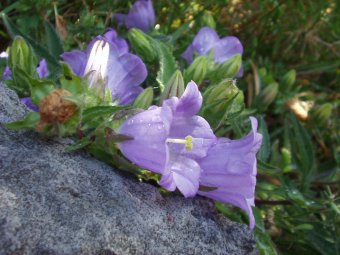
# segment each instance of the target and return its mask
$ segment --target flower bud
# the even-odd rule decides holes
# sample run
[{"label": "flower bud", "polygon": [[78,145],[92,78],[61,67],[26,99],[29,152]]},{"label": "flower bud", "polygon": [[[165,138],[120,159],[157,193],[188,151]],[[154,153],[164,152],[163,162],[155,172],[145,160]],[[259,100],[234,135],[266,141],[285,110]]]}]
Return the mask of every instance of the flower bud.
[{"label": "flower bud", "polygon": [[221,78],[234,78],[240,69],[242,64],[242,58],[241,54],[236,54],[236,55],[229,59],[219,66],[217,70],[218,74]]},{"label": "flower bud", "polygon": [[148,87],[141,93],[140,93],[136,99],[133,104],[134,107],[142,109],[147,109],[152,103],[154,95],[152,87]]},{"label": "flower bud", "polygon": [[321,125],[322,125],[326,124],[332,113],[332,111],[333,107],[331,103],[325,103],[312,112],[312,116],[313,120]]},{"label": "flower bud", "polygon": [[213,29],[217,28],[216,27],[216,24],[214,19],[212,13],[208,11],[205,11],[203,16],[202,17],[202,27],[209,27]]},{"label": "flower bud", "polygon": [[208,59],[204,56],[200,56],[198,57],[197,57],[184,73],[185,79],[187,81],[193,80],[194,81],[198,84],[202,83],[206,75],[208,67]]},{"label": "flower bud", "polygon": [[266,86],[255,99],[255,105],[258,109],[263,110],[267,109],[267,108],[275,99],[277,95],[279,86],[278,83],[274,82]]},{"label": "flower bud", "polygon": [[239,92],[239,90],[235,84],[235,81],[231,79],[226,79],[220,83],[216,86],[210,88],[212,89],[206,91],[204,95],[205,106],[203,110],[203,115],[213,127],[216,127],[225,116],[226,113],[230,108],[234,100]]},{"label": "flower bud", "polygon": [[141,30],[134,28],[129,30],[128,37],[129,41],[133,48],[139,56],[141,56],[144,61],[150,62],[154,61],[156,58],[156,52],[152,46],[151,45],[150,41],[147,37]]},{"label": "flower bud", "polygon": [[40,131],[48,124],[53,124],[64,123],[68,121],[75,113],[77,109],[76,104],[64,98],[64,97],[73,95],[69,91],[62,89],[56,89],[49,94],[41,101],[39,106],[40,112],[40,120],[36,127],[37,130]]},{"label": "flower bud", "polygon": [[180,70],[176,70],[168,82],[161,96],[161,103],[165,100],[172,97],[176,97],[180,98],[181,96],[184,92],[184,80]]},{"label": "flower bud", "polygon": [[28,75],[32,75],[36,73],[35,68],[36,70],[36,60],[33,52],[31,48],[22,37],[18,36],[16,36],[9,52],[9,62],[8,60],[9,68],[13,71],[17,67],[22,70]]},{"label": "flower bud", "polygon": [[292,86],[295,82],[296,78],[296,71],[293,69],[289,71],[283,76],[281,83],[281,86],[283,90],[288,91],[290,90]]}]

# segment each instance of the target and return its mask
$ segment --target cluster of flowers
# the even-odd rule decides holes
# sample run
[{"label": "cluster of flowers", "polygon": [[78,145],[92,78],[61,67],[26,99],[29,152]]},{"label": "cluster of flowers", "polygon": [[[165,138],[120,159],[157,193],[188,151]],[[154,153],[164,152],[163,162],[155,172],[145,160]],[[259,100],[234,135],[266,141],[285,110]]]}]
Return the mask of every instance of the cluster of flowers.
[{"label": "cluster of flowers", "polygon": [[[145,110],[130,117],[120,125],[119,133],[134,138],[119,143],[118,147],[124,156],[139,167],[144,168],[161,175],[159,184],[168,191],[173,191],[177,189],[186,197],[192,197],[197,194],[211,198],[218,201],[230,203],[244,210],[249,216],[250,227],[253,228],[255,222],[251,207],[254,206],[254,196],[256,180],[256,154],[261,145],[262,137],[257,131],[257,119],[250,117],[252,130],[246,137],[238,140],[232,140],[215,136],[208,122],[203,118],[197,115],[202,105],[202,96],[195,82],[191,81],[187,85],[183,95],[179,97],[172,97],[163,101],[161,106],[152,106]],[[93,39],[85,52],[77,50],[63,53],[61,57],[71,68],[74,74],[87,79],[89,86],[104,91],[108,89],[111,93],[112,101],[120,105],[131,104],[143,90],[141,85],[147,76],[147,68],[139,57],[129,52],[129,47],[126,41],[118,36],[115,30],[109,28],[106,33]],[[220,39],[214,30],[209,28],[202,28],[196,36],[192,43],[182,55],[190,64],[193,60],[194,54],[205,55],[214,49],[216,63],[222,63],[236,54],[242,54],[244,48],[236,37],[227,37]],[[128,15],[115,14],[119,24],[139,28],[146,31],[155,24],[155,16],[151,1],[145,0],[140,0],[135,2]],[[46,77],[48,73],[46,62],[42,60],[37,68],[37,72],[40,78]],[[21,101],[34,111],[39,111],[39,107],[31,102],[30,98],[22,98]],[[7,67],[3,75],[3,79],[10,79],[11,72]],[[237,75],[242,75],[242,67]],[[1,57],[7,57],[4,52]]]}]

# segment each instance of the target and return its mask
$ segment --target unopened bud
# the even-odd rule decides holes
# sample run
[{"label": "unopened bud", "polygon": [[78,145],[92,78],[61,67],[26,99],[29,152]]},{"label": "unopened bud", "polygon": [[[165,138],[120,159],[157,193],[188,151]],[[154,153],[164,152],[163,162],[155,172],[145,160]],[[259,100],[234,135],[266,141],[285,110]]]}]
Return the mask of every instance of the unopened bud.
[{"label": "unopened bud", "polygon": [[168,82],[161,96],[161,103],[165,100],[172,97],[177,97],[179,98],[184,92],[184,82],[183,77],[180,71],[178,70],[174,72],[174,73]]},{"label": "unopened bud", "polygon": [[267,109],[267,108],[275,99],[277,95],[279,86],[278,83],[274,82],[266,86],[255,99],[255,105],[258,109],[263,110]]},{"label": "unopened bud", "polygon": [[283,90],[288,91],[292,86],[295,82],[296,78],[296,71],[292,69],[293,70],[288,71],[283,77],[282,79],[281,86]]},{"label": "unopened bud", "polygon": [[185,79],[187,81],[188,81],[192,80],[198,84],[201,84],[205,77],[207,72],[208,66],[208,59],[204,56],[201,56],[197,57],[184,73]]},{"label": "unopened bud", "polygon": [[147,109],[152,103],[154,95],[153,90],[151,87],[148,87],[140,94],[139,95],[136,99],[133,104],[134,107],[142,109]]},{"label": "unopened bud", "polygon": [[319,107],[314,111],[312,113],[312,117],[315,121],[316,122],[322,125],[326,124],[330,117],[331,116],[333,107],[331,103],[325,103]]},{"label": "unopened bud", "polygon": [[226,61],[222,64],[219,64],[215,72],[216,72],[214,75],[220,79],[231,78],[235,77],[239,71],[241,67],[242,63],[242,58],[241,54],[236,54],[236,55]]},{"label": "unopened bud", "polygon": [[144,61],[151,62],[156,59],[156,52],[152,46],[149,39],[148,39],[146,34],[144,34],[141,30],[134,28],[133,28],[129,30],[128,37],[129,41],[133,48],[139,56],[141,56]]},{"label": "unopened bud", "polygon": [[206,27],[205,26],[209,27],[213,29],[215,29],[216,25],[215,21],[211,12],[207,11],[205,11],[203,16],[202,17],[202,27]]},{"label": "unopened bud", "polygon": [[225,116],[226,112],[229,111],[231,106],[239,92],[240,92],[236,85],[234,80],[230,79],[226,79],[218,84],[218,85],[210,88],[204,95],[205,106],[203,109],[203,115],[213,127],[216,127],[222,120]]},{"label": "unopened bud", "polygon": [[36,127],[39,132],[48,124],[53,124],[64,123],[68,121],[75,113],[77,109],[76,104],[64,98],[72,95],[69,91],[62,89],[56,89],[49,94],[41,101],[39,106],[40,112],[40,120]]},{"label": "unopened bud", "polygon": [[35,74],[36,63],[35,58],[35,57],[31,48],[22,37],[18,36],[16,36],[9,52],[9,59],[8,63],[11,70],[14,70],[16,66],[17,67],[25,72],[30,75]]}]

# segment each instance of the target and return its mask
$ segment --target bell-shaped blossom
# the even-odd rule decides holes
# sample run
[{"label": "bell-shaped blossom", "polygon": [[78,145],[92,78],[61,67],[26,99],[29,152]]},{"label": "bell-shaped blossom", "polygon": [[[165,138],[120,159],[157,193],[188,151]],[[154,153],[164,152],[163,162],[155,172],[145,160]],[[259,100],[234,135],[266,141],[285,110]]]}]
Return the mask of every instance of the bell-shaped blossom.
[{"label": "bell-shaped blossom", "polygon": [[131,161],[141,167],[163,175],[159,184],[169,191],[174,191],[177,187],[185,197],[192,197],[197,193],[199,185],[199,181],[201,170],[197,160],[206,156],[208,149],[215,143],[216,138],[206,120],[201,117],[196,115],[200,109],[202,102],[202,97],[195,82],[190,82],[187,86],[183,94],[180,98],[174,97],[164,101],[161,107],[153,106],[148,109],[131,117],[124,122],[120,129],[120,133],[133,137],[133,140],[124,141],[119,145],[122,153]]},{"label": "bell-shaped blossom", "polygon": [[[201,55],[208,55],[212,50],[214,54],[214,61],[217,63],[224,63],[224,62],[237,54],[243,54],[243,47],[240,41],[237,37],[231,36],[227,36],[223,38],[219,38],[218,34],[212,28],[206,27],[202,27],[198,33],[195,37],[191,45],[189,45],[185,52],[181,56],[188,61],[186,62],[191,63],[193,60],[194,53]],[[239,72],[236,76],[242,76],[243,72],[243,68],[241,67]]]},{"label": "bell-shaped blossom", "polygon": [[124,25],[128,28],[138,28],[145,32],[149,31],[151,27],[154,27],[156,18],[155,13],[152,2],[151,0],[137,0],[133,5],[128,14],[114,14],[114,17],[117,21],[119,25]]},{"label": "bell-shaped blossom", "polygon": [[[128,46],[125,40],[118,37],[116,32],[112,29],[110,29],[102,36],[98,36],[91,41],[87,48],[86,52],[76,50],[69,52],[62,53],[62,59],[69,64],[75,74],[79,76],[86,76],[91,87],[98,87],[101,89],[109,88],[113,101],[117,101],[122,105],[131,103],[143,90],[140,86],[147,76],[147,70],[145,65],[139,57],[128,52]],[[103,83],[106,88],[101,88]]]},{"label": "bell-shaped blossom", "polygon": [[256,154],[260,147],[262,142],[262,135],[257,132],[257,120],[251,116],[252,131],[244,138],[237,140],[232,140],[225,138],[219,138],[216,144],[210,148],[206,157],[197,160],[202,170],[200,178],[200,185],[211,188],[206,191],[199,191],[198,194],[208,197],[221,202],[229,203],[242,209],[248,214],[249,218],[250,228],[254,227],[255,222],[251,207],[254,206],[254,198],[257,168],[256,163]]}]

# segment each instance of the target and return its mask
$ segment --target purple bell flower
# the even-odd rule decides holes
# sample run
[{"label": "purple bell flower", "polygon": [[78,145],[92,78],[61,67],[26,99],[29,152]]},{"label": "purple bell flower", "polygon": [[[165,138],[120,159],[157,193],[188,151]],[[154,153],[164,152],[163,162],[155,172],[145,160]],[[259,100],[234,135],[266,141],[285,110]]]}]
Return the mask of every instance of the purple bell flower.
[{"label": "purple bell flower", "polygon": [[152,106],[147,110],[131,117],[123,123],[120,129],[120,133],[131,136],[134,139],[120,143],[120,150],[129,160],[141,167],[163,175],[159,184],[169,191],[174,191],[177,187],[185,197],[192,197],[197,193],[199,186],[199,181],[201,170],[197,160],[206,156],[208,149],[215,143],[216,138],[206,120],[201,117],[196,115],[200,109],[202,102],[202,97],[195,82],[190,82],[187,87],[184,93],[180,98],[174,97],[164,101],[162,107]]},{"label": "purple bell flower", "polygon": [[219,138],[216,144],[210,148],[206,157],[197,160],[202,170],[200,181],[200,185],[213,188],[217,188],[211,191],[199,191],[198,194],[211,198],[218,201],[232,204],[244,210],[248,215],[250,228],[254,228],[255,222],[251,207],[254,206],[254,195],[255,191],[257,167],[256,166],[256,154],[260,147],[262,142],[262,135],[257,132],[257,120],[251,116],[252,131],[245,137],[239,140],[232,140],[225,138]]},{"label": "purple bell flower", "polygon": [[[222,63],[229,59],[237,54],[243,54],[243,47],[241,43],[237,37],[232,36],[228,36],[220,39],[216,32],[212,29],[208,27],[202,27],[198,33],[195,37],[191,45],[189,45],[185,52],[181,56],[188,61],[186,62],[191,63],[193,60],[193,54],[196,53],[200,55],[207,55],[212,49],[214,52],[214,61],[217,63]],[[239,72],[236,76],[242,76],[243,72],[243,68],[241,67]]]},{"label": "purple bell flower", "polygon": [[147,70],[145,65],[139,57],[128,52],[128,46],[125,40],[118,37],[116,32],[112,29],[110,29],[102,36],[98,36],[91,41],[85,53],[78,50],[63,53],[61,56],[64,61],[68,63],[75,74],[79,76],[87,76],[90,87],[96,87],[103,83],[110,91],[112,96],[112,100],[118,100],[120,105],[130,104],[143,90],[139,85],[144,81],[147,75]]},{"label": "purple bell flower", "polygon": [[156,21],[155,13],[152,2],[151,0],[137,0],[133,5],[128,14],[114,14],[114,17],[117,21],[120,26],[124,25],[128,28],[138,28],[145,32],[149,31],[151,27],[154,27]]}]

